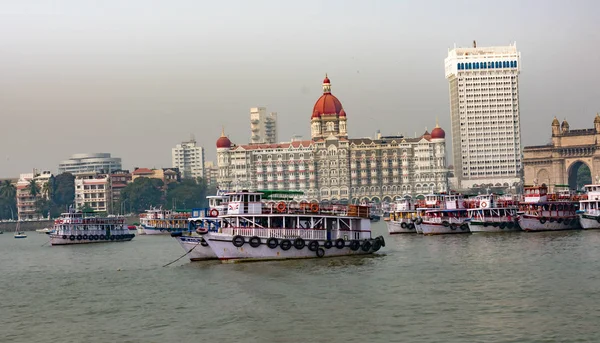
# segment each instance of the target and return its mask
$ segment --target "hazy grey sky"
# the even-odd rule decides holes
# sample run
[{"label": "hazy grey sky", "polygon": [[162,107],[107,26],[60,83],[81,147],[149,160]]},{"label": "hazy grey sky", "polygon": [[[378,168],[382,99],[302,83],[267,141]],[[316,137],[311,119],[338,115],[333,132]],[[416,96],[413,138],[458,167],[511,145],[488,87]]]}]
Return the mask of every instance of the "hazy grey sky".
[{"label": "hazy grey sky", "polygon": [[384,134],[400,132],[411,136],[433,127],[437,116],[450,139],[448,86],[444,76],[444,59],[450,46],[468,46],[476,39],[479,46],[506,45],[515,40],[522,55],[520,86],[522,137],[523,145],[542,144],[548,142],[552,117],[567,118],[572,128],[591,128],[595,113],[600,111],[600,1],[185,1],[0,1],[0,100],[2,131],[0,138],[0,177],[9,177],[38,168],[56,171],[59,161],[79,152],[108,152],[123,159],[124,167],[170,167],[172,147],[193,133],[206,150],[208,160],[215,158],[215,144],[223,124],[232,141],[241,145],[249,140],[249,107],[262,106],[279,113],[280,140],[288,140],[293,133],[310,138],[309,121],[314,103],[320,95],[322,78],[327,71],[332,81],[332,92],[340,99],[348,115],[348,130],[352,137],[371,136],[380,128]]}]

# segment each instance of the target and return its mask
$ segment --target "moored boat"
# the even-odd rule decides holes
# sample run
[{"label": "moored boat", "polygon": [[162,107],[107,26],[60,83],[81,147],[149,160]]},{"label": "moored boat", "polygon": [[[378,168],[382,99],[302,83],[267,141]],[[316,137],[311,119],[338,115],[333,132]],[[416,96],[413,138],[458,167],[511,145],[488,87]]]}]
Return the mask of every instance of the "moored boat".
[{"label": "moored boat", "polygon": [[372,238],[370,224],[370,207],[357,205],[332,205],[322,208],[316,203],[300,203],[281,201],[274,206],[267,206],[261,200],[263,193],[243,191],[229,193],[228,213],[214,217],[191,218],[192,228],[196,228],[219,259],[224,262],[289,259],[371,254],[386,244],[383,237]]},{"label": "moored boat", "polygon": [[469,219],[465,206],[465,202],[462,195],[458,194],[441,194],[433,195],[437,199],[434,208],[429,208],[420,209],[422,214],[418,223],[424,235],[450,234],[469,233],[468,221]]},{"label": "moored boat", "polygon": [[175,211],[160,209],[151,209],[144,211],[146,212],[140,215],[140,224],[145,235],[167,235],[173,232],[181,232],[188,229],[188,218],[190,217],[190,213],[185,211]]},{"label": "moored boat", "polygon": [[466,201],[469,220],[468,223],[469,229],[472,233],[483,232],[497,232],[520,231],[520,227],[518,223],[518,201],[510,196],[500,196],[493,194],[481,195]]},{"label": "moored boat", "polygon": [[[184,250],[191,261],[198,261],[215,259],[218,257],[208,245],[203,236],[196,232],[196,222],[200,222],[209,229],[216,223],[213,218],[217,217],[221,213],[225,213],[222,208],[220,209],[224,212],[212,211],[215,207],[205,209],[192,209],[192,213],[189,219],[188,227],[187,231],[171,233],[171,236],[175,238],[180,245]],[[221,197],[206,197],[209,198],[209,205],[221,207]],[[215,226],[213,230],[218,229]]]},{"label": "moored boat", "polygon": [[600,229],[600,184],[592,184],[590,185],[585,185],[584,188],[586,192],[579,200],[579,208],[577,212],[579,215],[580,220],[580,224],[583,229]]},{"label": "moored boat", "polygon": [[389,234],[416,233],[416,228],[417,212],[415,207],[409,198],[398,198],[390,207],[390,211],[389,218],[386,222]]},{"label": "moored boat", "polygon": [[542,185],[528,186],[524,187],[523,201],[519,205],[519,223],[521,228],[525,231],[555,231],[580,229],[579,217],[576,212],[578,207],[578,201],[573,200],[573,195],[568,188],[568,186],[556,185],[555,188],[560,189],[556,194],[548,194],[548,187],[543,183]]},{"label": "moored boat", "polygon": [[50,245],[67,245],[78,244],[101,243],[131,241],[136,235],[130,233],[123,217],[117,216],[100,217],[93,214],[83,213],[79,211],[70,211],[61,215],[54,223],[53,232],[49,234],[50,238]]}]

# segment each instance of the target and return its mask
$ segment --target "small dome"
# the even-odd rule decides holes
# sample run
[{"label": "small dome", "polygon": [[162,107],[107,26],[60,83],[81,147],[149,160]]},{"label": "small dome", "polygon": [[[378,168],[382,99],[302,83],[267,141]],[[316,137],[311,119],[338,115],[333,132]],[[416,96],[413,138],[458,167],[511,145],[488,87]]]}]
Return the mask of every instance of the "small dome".
[{"label": "small dome", "polygon": [[327,75],[327,73],[323,81],[324,84],[330,84],[330,81]]},{"label": "small dome", "polygon": [[565,127],[569,127],[569,125],[566,119],[564,119],[561,125],[561,126]]},{"label": "small dome", "polygon": [[445,132],[439,125],[435,125],[437,126],[432,130],[431,134],[431,138],[434,139],[444,139],[445,137]]},{"label": "small dome", "polygon": [[552,120],[552,125],[555,126],[559,126],[560,124],[557,118],[555,116],[553,122]]},{"label": "small dome", "polygon": [[600,123],[600,114],[597,113],[596,118],[595,116],[594,123],[597,124],[595,123]]},{"label": "small dome", "polygon": [[224,129],[223,128],[221,136],[219,138],[216,143],[216,147],[219,149],[220,148],[230,148],[231,146],[231,142],[228,137],[226,137],[224,133]]}]

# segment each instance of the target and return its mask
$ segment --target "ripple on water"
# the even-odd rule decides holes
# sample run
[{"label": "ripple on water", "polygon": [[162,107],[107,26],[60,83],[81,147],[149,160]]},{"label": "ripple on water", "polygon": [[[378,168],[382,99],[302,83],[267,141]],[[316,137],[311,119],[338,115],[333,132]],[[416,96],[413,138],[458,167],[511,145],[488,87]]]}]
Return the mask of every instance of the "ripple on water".
[{"label": "ripple on water", "polygon": [[387,245],[378,256],[352,257],[239,264],[223,264],[213,261],[189,263],[183,259],[166,268],[161,266],[182,255],[180,246],[169,237],[140,236],[130,243],[63,247],[41,247],[47,237],[33,234],[25,240],[15,240],[9,235],[0,236],[0,285],[2,292],[2,342],[199,342],[304,342],[309,341],[346,342],[599,342],[600,336],[597,324],[600,318],[600,304],[596,296],[599,288],[600,232],[588,231],[552,233],[516,233],[493,235],[453,235],[434,237],[411,235],[387,236],[384,223],[376,223],[374,229],[385,236]]}]

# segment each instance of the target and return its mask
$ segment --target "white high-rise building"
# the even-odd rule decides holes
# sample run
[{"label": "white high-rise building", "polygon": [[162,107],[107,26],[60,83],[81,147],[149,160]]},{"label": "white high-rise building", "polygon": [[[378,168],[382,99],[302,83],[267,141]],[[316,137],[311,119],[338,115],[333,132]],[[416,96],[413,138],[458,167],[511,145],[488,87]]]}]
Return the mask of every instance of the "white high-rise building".
[{"label": "white high-rise building", "polygon": [[445,61],[445,75],[449,83],[450,96],[452,145],[455,175],[461,188],[498,186],[507,187],[515,187],[521,182],[522,154],[520,133],[519,94],[518,79],[521,65],[520,54],[515,45],[494,47],[478,47],[474,41],[472,48],[451,48]]},{"label": "white high-rise building", "polygon": [[250,144],[273,144],[278,142],[277,127],[277,113],[275,112],[268,113],[265,107],[250,108],[251,135]]},{"label": "white high-rise building", "polygon": [[111,157],[111,153],[83,153],[71,155],[70,159],[59,162],[58,170],[59,174],[67,172],[73,174],[92,172],[109,173],[113,171],[122,169],[121,158]]},{"label": "white high-rise building", "polygon": [[196,145],[195,138],[192,136],[189,141],[178,144],[172,150],[172,166],[175,168],[179,168],[182,178],[191,178],[204,177],[204,148]]}]

